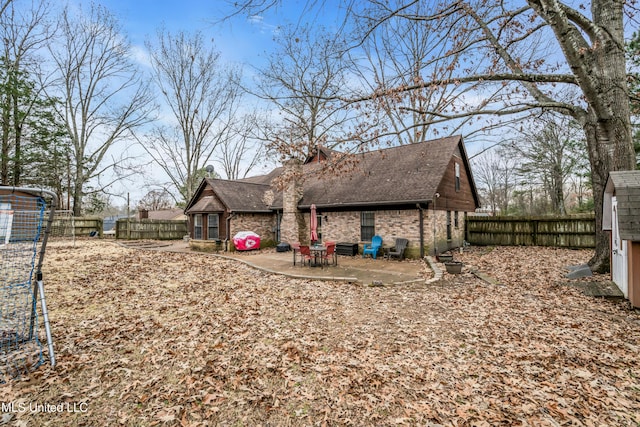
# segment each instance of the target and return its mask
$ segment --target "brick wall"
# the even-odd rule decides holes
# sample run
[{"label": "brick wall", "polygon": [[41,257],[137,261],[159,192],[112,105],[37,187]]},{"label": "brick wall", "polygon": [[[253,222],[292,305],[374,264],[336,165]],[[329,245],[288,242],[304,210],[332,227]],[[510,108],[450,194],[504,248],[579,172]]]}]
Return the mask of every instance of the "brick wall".
[{"label": "brick wall", "polygon": [[292,160],[285,165],[284,178],[286,186],[283,192],[283,208],[280,233],[282,242],[305,242],[304,238],[305,234],[304,230],[306,227],[303,214],[298,210],[298,203],[302,196],[303,187],[301,183],[302,165],[299,161]]},{"label": "brick wall", "polygon": [[[375,233],[382,237],[384,245],[392,245],[396,239],[401,237],[409,239],[406,255],[415,258],[420,256],[420,234],[419,213],[418,209],[409,209],[405,210],[389,210],[375,211]],[[324,241],[331,241],[359,243],[361,249],[364,242],[360,241],[360,211],[334,212],[323,212],[321,214],[327,218],[322,221],[322,237]],[[452,239],[447,240],[447,211],[435,211],[435,220],[436,236],[435,243],[440,253],[450,248],[460,246],[464,239],[464,212],[458,212],[459,218],[457,229],[454,223],[455,214],[451,210],[451,227]],[[425,255],[433,255],[434,239],[434,216],[433,211],[425,210],[423,217],[424,234],[423,239]]]},{"label": "brick wall", "polygon": [[[451,239],[447,240],[447,211],[436,210],[435,215],[435,222],[436,234],[435,243],[438,254],[449,249],[458,247],[462,245],[464,240],[464,212],[458,211],[458,227],[455,227],[455,211],[450,211],[451,225]],[[425,254],[434,255],[433,249],[434,245],[434,218],[433,211],[428,211],[428,215],[425,215]]]},{"label": "brick wall", "polygon": [[261,237],[261,247],[276,245],[275,238],[276,215],[271,213],[244,213],[242,214],[237,214],[230,220],[231,232],[230,234],[231,238],[237,233],[241,231],[253,231]]},{"label": "brick wall", "polygon": [[323,219],[322,226],[322,239],[326,241],[349,242],[356,243],[360,241],[360,212],[319,212],[324,216],[326,215],[327,219]]}]

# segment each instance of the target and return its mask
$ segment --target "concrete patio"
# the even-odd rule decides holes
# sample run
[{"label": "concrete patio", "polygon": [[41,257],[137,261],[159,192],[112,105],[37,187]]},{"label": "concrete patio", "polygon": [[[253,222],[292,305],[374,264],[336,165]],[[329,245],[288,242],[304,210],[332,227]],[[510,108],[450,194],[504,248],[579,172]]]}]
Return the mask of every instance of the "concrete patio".
[{"label": "concrete patio", "polygon": [[277,252],[272,248],[256,251],[207,253],[190,250],[187,242],[181,241],[164,242],[160,241],[135,241],[120,243],[127,247],[152,250],[168,251],[199,254],[205,256],[215,256],[235,260],[261,270],[290,277],[351,282],[366,285],[383,285],[407,283],[423,283],[434,276],[434,272],[427,262],[418,260],[405,260],[401,261],[393,260],[363,258],[359,255],[351,257],[338,255],[338,266],[333,265],[318,267],[303,266],[298,262],[293,266],[293,251]]}]

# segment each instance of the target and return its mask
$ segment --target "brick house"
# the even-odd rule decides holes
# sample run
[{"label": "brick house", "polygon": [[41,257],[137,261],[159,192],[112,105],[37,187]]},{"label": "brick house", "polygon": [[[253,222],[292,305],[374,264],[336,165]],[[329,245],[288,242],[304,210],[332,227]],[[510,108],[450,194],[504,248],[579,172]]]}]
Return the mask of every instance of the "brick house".
[{"label": "brick house", "polygon": [[[229,240],[237,231],[251,230],[262,236],[262,246],[273,245],[279,242],[307,242],[309,238],[309,219],[311,204],[316,206],[320,240],[358,243],[360,247],[375,235],[381,235],[384,244],[393,245],[395,238],[408,238],[407,257],[418,257],[460,246],[464,239],[464,220],[467,213],[479,208],[479,199],[461,136],[453,136],[424,142],[371,151],[351,157],[352,165],[347,172],[327,173],[322,164],[335,156],[336,152],[321,148],[303,163],[293,161],[265,175],[234,181],[205,178],[184,210],[189,219],[190,244],[195,248],[206,249],[212,240]],[[274,184],[278,176],[285,188],[279,192]]]}]

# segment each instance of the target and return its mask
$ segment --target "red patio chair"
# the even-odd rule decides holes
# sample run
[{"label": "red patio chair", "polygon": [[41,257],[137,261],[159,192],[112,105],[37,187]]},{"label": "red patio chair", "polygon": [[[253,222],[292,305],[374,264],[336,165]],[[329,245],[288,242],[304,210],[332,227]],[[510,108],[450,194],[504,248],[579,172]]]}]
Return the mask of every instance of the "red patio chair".
[{"label": "red patio chair", "polygon": [[337,265],[337,253],[335,252],[336,246],[336,242],[326,243],[326,248],[327,248],[325,253],[323,256],[323,262],[327,265],[330,258],[332,259],[332,265]]},{"label": "red patio chair", "polygon": [[300,247],[300,244],[296,242],[297,243],[291,243],[291,247],[293,252],[293,264],[295,267],[296,263],[297,255],[299,251]]},{"label": "red patio chair", "polygon": [[311,262],[312,257],[310,251],[310,246],[301,245],[299,246],[299,250],[301,257],[301,261],[303,265],[305,265],[307,261]]}]

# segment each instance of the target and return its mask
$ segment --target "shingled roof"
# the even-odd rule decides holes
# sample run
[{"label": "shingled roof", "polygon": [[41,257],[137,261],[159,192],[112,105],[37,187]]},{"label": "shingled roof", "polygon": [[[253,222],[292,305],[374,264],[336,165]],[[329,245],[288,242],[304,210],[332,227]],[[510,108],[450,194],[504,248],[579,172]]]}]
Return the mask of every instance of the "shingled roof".
[{"label": "shingled roof", "polygon": [[432,200],[451,158],[458,146],[464,151],[461,136],[453,136],[424,142],[394,147],[368,152],[358,155],[358,162],[353,171],[347,174],[314,176],[314,172],[305,165],[305,180],[303,197],[299,204],[299,208],[307,208],[314,203],[318,208],[325,207],[389,205],[424,203]]},{"label": "shingled roof", "polygon": [[259,184],[248,182],[205,178],[196,192],[196,196],[202,192],[207,185],[214,189],[216,195],[220,202],[218,202],[214,196],[194,197],[190,203],[185,209],[185,213],[225,211],[225,208],[231,212],[271,212],[270,208],[263,200],[266,192],[270,190],[270,185],[266,184]]},{"label": "shingled roof", "polygon": [[[469,173],[474,199],[478,200],[461,136],[452,136],[419,143],[399,146],[363,153],[356,155],[356,163],[352,170],[335,174],[323,172],[321,164],[316,162],[303,164],[303,196],[298,205],[302,209],[307,209],[314,203],[318,208],[359,206],[404,205],[430,202],[437,190],[452,156],[457,153]],[[282,193],[276,192],[272,206],[264,203],[264,193],[270,190],[272,181],[283,173],[284,168],[280,167],[264,175],[233,181],[217,179],[205,179],[196,194],[200,193],[203,186],[207,184],[211,187],[228,210],[239,212],[266,212],[282,208]],[[187,206],[186,212],[201,212],[219,210],[207,205],[214,202],[201,196],[198,202],[192,201],[193,206]]]},{"label": "shingled roof", "polygon": [[605,202],[603,208],[603,230],[611,230],[612,223],[611,212],[611,199],[614,194],[617,201],[618,223],[620,238],[624,240],[640,241],[640,171],[637,170],[633,171],[618,171],[610,172],[605,188]]}]

